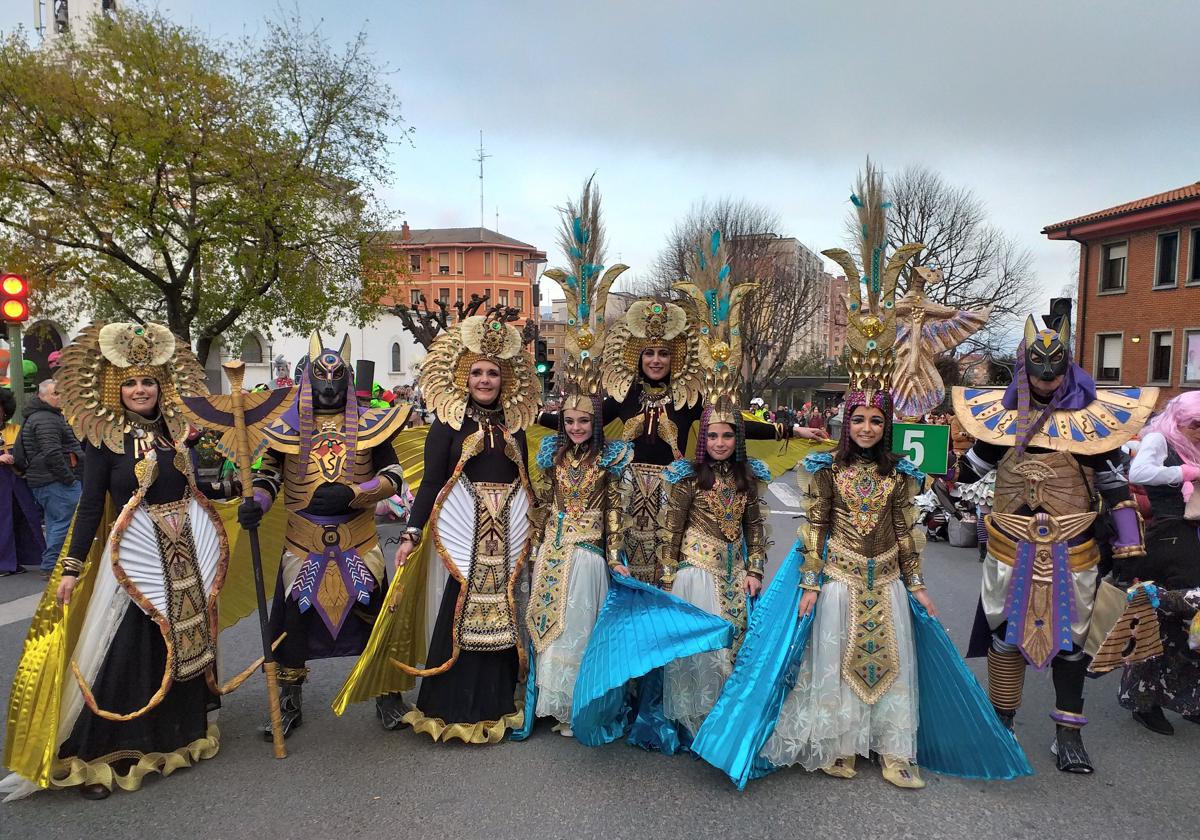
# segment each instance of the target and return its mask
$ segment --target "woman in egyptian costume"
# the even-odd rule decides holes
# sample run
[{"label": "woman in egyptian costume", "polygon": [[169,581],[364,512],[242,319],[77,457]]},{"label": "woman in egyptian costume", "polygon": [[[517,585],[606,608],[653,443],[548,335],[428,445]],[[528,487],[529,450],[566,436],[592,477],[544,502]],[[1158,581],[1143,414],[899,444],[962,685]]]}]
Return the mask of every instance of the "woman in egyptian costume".
[{"label": "woman in egyptian costume", "polygon": [[601,282],[597,249],[602,241],[602,231],[589,180],[579,201],[567,204],[559,243],[570,258],[570,269],[545,272],[561,285],[571,317],[565,334],[567,358],[561,376],[563,395],[556,425],[560,431],[543,439],[536,460],[543,484],[534,518],[537,546],[526,625],[531,639],[536,717],[555,717],[557,731],[570,736],[574,684],[595,623],[608,591],[608,567],[620,567],[621,506],[618,483],[634,452],[630,442],[605,440],[601,419],[600,359],[605,335],[603,315],[609,288],[619,272],[608,271]]},{"label": "woman in egyptian costume", "polygon": [[[530,512],[533,499],[526,469],[527,449],[523,428],[536,417],[539,388],[531,357],[523,348],[521,333],[494,310],[489,315],[468,317],[434,340],[423,365],[420,388],[437,415],[425,441],[423,475],[396,558],[398,566],[419,561],[417,570],[403,569],[392,597],[418,598],[416,587],[424,590],[423,644],[403,646],[410,654],[415,648],[419,661],[403,661],[391,655],[391,664],[420,681],[415,706],[403,720],[436,741],[458,739],[470,744],[498,743],[508,731],[524,721],[516,690],[528,669],[519,593],[531,542]],[[372,647],[363,656],[367,659],[378,650]]]},{"label": "woman in egyptian costume", "polygon": [[[56,380],[66,414],[85,446],[83,490],[66,550],[50,583],[62,612],[45,600],[35,617],[25,656],[14,684],[5,764],[17,771],[0,786],[13,799],[43,787],[79,787],[85,798],[106,798],[114,786],[136,791],[151,772],[165,775],[217,754],[220,739],[214,716],[222,695],[240,683],[255,666],[224,687],[217,682],[217,597],[226,579],[229,549],[222,521],[207,496],[230,496],[232,486],[197,485],[181,397],[207,394],[204,372],[186,344],[161,324],[91,324],[64,352]],[[57,621],[67,625],[73,648],[64,642],[41,661],[35,636]],[[28,762],[26,754],[39,743],[36,726],[48,726],[44,751],[50,762]],[[59,681],[45,679],[56,668]]]},{"label": "woman in egyptian costume", "polygon": [[755,284],[730,282],[726,250],[717,231],[694,255],[688,282],[675,285],[694,299],[706,318],[700,331],[701,361],[705,371],[705,401],[694,460],[678,459],[665,469],[666,503],[660,549],[663,584],[677,597],[729,622],[733,629],[731,643],[721,650],[700,652],[665,665],[663,706],[666,717],[682,725],[688,736],[694,735],[719,695],[745,632],[749,603],[761,588],[766,558],[766,529],[761,497],[771,476],[765,463],[746,456],[744,422],[736,406],[741,340],[738,327],[743,299]]},{"label": "woman in egyptian costume", "polygon": [[924,582],[912,497],[923,475],[911,463],[892,454],[891,376],[896,363],[895,285],[903,266],[923,245],[904,245],[885,261],[884,212],[879,173],[869,166],[854,198],[861,232],[859,248],[866,264],[861,274],[849,253],[839,249],[823,252],[843,266],[851,283],[847,300],[850,387],[845,403],[845,421],[836,452],[808,455],[798,478],[805,493],[807,520],[792,551],[756,605],[733,671],[693,744],[693,751],[726,773],[738,785],[794,763],[839,778],[853,778],[857,756],[879,755],[885,780],[903,789],[924,787],[917,764],[944,773],[980,778],[1010,778],[1032,772],[1013,736],[997,720],[984,693],[939,624]]}]

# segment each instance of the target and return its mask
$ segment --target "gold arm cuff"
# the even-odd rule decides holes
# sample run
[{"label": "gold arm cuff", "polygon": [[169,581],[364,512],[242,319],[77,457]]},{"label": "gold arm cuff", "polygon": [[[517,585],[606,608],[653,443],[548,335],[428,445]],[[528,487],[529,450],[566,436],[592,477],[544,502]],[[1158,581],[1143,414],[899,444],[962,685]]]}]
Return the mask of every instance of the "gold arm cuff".
[{"label": "gold arm cuff", "polygon": [[83,569],[84,563],[79,559],[67,556],[64,556],[61,560],[63,575],[79,576]]}]

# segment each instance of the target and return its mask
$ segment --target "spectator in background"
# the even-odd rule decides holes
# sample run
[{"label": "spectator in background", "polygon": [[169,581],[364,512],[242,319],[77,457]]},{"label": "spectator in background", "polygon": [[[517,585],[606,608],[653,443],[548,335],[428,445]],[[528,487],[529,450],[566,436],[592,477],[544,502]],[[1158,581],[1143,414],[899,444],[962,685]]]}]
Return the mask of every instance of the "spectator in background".
[{"label": "spectator in background", "polygon": [[15,421],[15,399],[10,388],[0,388],[0,476],[0,575],[10,575],[25,572],[24,566],[39,564],[45,548],[39,509],[23,477],[16,473],[12,448],[21,429]]},{"label": "spectator in background", "polygon": [[41,562],[42,575],[47,579],[54,568],[80,497],[81,485],[77,474],[82,456],[80,445],[61,412],[61,398],[58,394],[54,380],[46,380],[40,383],[37,394],[24,409],[24,424],[18,439],[26,462],[25,479],[41,509],[46,543]]}]

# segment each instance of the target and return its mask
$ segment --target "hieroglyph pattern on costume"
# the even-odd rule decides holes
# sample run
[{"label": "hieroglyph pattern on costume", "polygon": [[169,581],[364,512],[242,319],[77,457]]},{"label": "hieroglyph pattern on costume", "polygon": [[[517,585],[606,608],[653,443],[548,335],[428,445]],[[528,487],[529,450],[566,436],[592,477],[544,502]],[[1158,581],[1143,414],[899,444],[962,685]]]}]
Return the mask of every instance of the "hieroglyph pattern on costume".
[{"label": "hieroglyph pattern on costume", "polygon": [[622,495],[626,500],[626,528],[623,535],[626,565],[632,575],[642,582],[656,584],[659,576],[657,548],[659,538],[660,518],[664,500],[664,491],[662,478],[663,466],[634,462],[622,475]]},{"label": "hieroglyph pattern on costume", "polygon": [[466,598],[457,627],[462,650],[489,652],[514,647],[518,644],[516,623],[509,601],[509,509],[513,493],[518,489],[518,485],[484,482],[472,483],[464,477],[460,477],[475,498],[476,538],[466,582]]},{"label": "hieroglyph pattern on costume", "polygon": [[189,492],[180,501],[157,505],[146,504],[146,510],[154,526],[162,564],[166,594],[168,629],[174,650],[174,679],[181,681],[197,676],[216,661],[216,648],[210,625],[208,599],[202,576],[196,561],[196,552],[188,513],[191,497]]},{"label": "hieroglyph pattern on costume", "polygon": [[824,570],[826,576],[844,584],[848,591],[849,616],[847,625],[851,635],[843,655],[842,678],[865,704],[875,704],[892,686],[899,674],[899,663],[893,611],[889,586],[900,577],[897,546],[880,556],[869,558],[831,540]]}]

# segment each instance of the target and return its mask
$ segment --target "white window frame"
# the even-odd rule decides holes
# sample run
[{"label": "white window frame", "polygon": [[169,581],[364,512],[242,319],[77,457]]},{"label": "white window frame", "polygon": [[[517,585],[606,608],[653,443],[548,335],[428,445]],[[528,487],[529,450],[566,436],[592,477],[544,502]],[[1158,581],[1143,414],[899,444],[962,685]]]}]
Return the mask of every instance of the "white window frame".
[{"label": "white window frame", "polygon": [[409,254],[409,269],[410,273],[421,273],[421,253],[411,252]]},{"label": "white window frame", "polygon": [[1187,374],[1188,352],[1188,339],[1190,335],[1195,335],[1200,342],[1200,326],[1195,327],[1184,328],[1180,331],[1183,337],[1181,345],[1180,362],[1180,375],[1179,382],[1181,387],[1200,387],[1200,362],[1197,366],[1197,376],[1193,379],[1189,379]]},{"label": "white window frame", "polygon": [[[1098,282],[1098,295],[1104,295],[1125,294],[1128,286],[1129,266],[1129,239],[1124,239],[1103,243],[1100,247]],[[1118,288],[1104,289],[1104,274],[1108,261],[1105,256],[1108,248],[1123,245],[1127,251],[1124,260],[1124,268],[1121,286]]]},{"label": "white window frame", "polygon": [[522,258],[514,258],[512,262],[512,270],[513,276],[518,276],[516,277],[524,276],[524,264],[525,260]]},{"label": "white window frame", "polygon": [[[1108,331],[1106,332],[1097,332],[1094,337],[1093,378],[1096,383],[1108,385],[1120,383],[1124,367],[1124,331]],[[1101,353],[1102,339],[1108,337],[1117,337],[1120,343],[1122,359],[1118,371],[1118,377],[1114,379],[1106,379],[1101,374],[1101,362],[1103,361]]]},{"label": "white window frame", "polygon": [[[1178,229],[1169,229],[1156,232],[1156,244],[1151,289],[1156,290],[1164,290],[1177,288],[1180,265],[1181,242],[1182,238]],[[1161,241],[1164,236],[1174,234],[1176,238],[1175,255],[1175,271],[1170,283],[1164,284],[1159,284],[1159,263],[1161,248]],[[1128,275],[1128,253],[1127,251],[1126,264],[1126,278]]]},{"label": "white window frame", "polygon": [[410,307],[416,307],[420,306],[420,296],[422,293],[420,289],[412,288],[414,289],[410,289]]},{"label": "white window frame", "polygon": [[[1170,385],[1172,371],[1174,364],[1174,329],[1159,329],[1149,331],[1149,346],[1147,370],[1147,384],[1156,385]],[[1153,378],[1155,350],[1156,352],[1155,337],[1161,335],[1170,335],[1172,341],[1170,358],[1167,367],[1167,377],[1163,379],[1157,379]]]}]

